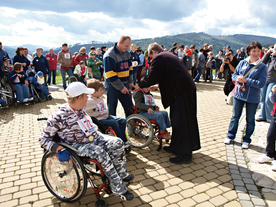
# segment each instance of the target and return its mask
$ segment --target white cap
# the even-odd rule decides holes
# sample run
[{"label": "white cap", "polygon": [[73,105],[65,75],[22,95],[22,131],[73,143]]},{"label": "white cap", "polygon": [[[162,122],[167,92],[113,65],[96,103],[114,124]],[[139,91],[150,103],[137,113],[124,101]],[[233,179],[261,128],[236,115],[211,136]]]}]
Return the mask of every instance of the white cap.
[{"label": "white cap", "polygon": [[70,84],[69,85],[65,91],[68,93],[68,97],[72,97],[70,98],[76,97],[82,94],[93,94],[95,90],[92,88],[87,88],[83,83],[79,82],[74,82]]}]

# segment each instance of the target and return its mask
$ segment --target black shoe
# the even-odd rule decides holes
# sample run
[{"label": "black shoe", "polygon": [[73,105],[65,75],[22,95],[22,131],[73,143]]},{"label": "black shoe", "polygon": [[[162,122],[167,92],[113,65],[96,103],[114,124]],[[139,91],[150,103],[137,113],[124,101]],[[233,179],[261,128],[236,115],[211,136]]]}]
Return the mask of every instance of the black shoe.
[{"label": "black shoe", "polygon": [[170,158],[169,161],[174,164],[188,164],[192,162],[192,158],[185,157],[181,156],[181,157],[178,156],[174,158]]},{"label": "black shoe", "polygon": [[170,153],[177,154],[168,147],[170,146],[166,146],[162,148],[164,149],[163,150]]},{"label": "black shoe", "polygon": [[133,175],[128,175],[127,177],[123,179],[123,181],[128,182],[132,182],[134,180],[135,176]]},{"label": "black shoe", "polygon": [[128,191],[127,192],[121,195],[120,194],[120,198],[124,201],[130,201],[134,199],[134,198],[133,194]]}]

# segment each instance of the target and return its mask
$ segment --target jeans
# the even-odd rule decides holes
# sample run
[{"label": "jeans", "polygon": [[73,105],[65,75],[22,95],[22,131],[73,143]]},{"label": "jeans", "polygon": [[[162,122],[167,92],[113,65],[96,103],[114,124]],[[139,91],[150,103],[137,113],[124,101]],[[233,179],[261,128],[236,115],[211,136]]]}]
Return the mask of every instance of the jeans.
[{"label": "jeans", "polygon": [[[119,100],[122,105],[124,109],[125,115],[125,117],[127,117],[132,114],[133,114],[134,109],[132,101],[131,94],[124,94],[120,91],[114,88],[109,80],[108,79],[105,81],[105,85],[107,96],[107,103],[110,115],[116,116],[116,112],[118,101]],[[125,87],[129,89],[129,86],[126,82]]]},{"label": "jeans", "polygon": [[138,67],[133,67],[133,84],[136,85],[137,75],[138,71]]},{"label": "jeans", "polygon": [[24,84],[13,84],[14,88],[16,92],[17,99],[20,103],[23,102],[24,99],[26,98],[30,98],[30,95],[29,86]]},{"label": "jeans", "polygon": [[167,128],[171,127],[170,120],[169,121],[168,113],[165,111],[153,111],[155,112],[151,115],[147,113],[149,112],[144,112],[138,113],[144,116],[149,119],[151,119],[156,121],[160,128],[160,130],[163,130]]},{"label": "jeans", "polygon": [[68,69],[70,70],[67,70],[60,68],[61,73],[62,77],[63,86],[64,90],[67,88],[66,83],[65,73],[67,73],[69,77],[73,76],[72,70]]},{"label": "jeans", "polygon": [[202,68],[198,65],[197,70],[197,74],[195,78],[194,79],[195,82],[199,82],[199,80],[201,76],[202,72]]},{"label": "jeans", "polygon": [[276,138],[276,115],[275,113],[271,120],[270,126],[268,130],[267,137],[267,141],[266,152],[267,156],[275,159],[276,160],[275,144]]},{"label": "jeans", "polygon": [[269,121],[267,122],[271,122],[272,116],[270,114],[273,109],[273,104],[270,100],[269,98],[269,94],[274,85],[276,85],[276,83],[271,82],[267,82],[265,86],[261,89],[262,97],[261,102],[260,113],[258,117],[259,119]]},{"label": "jeans", "polygon": [[48,85],[52,84],[51,83],[51,74],[53,75],[52,78],[53,76],[52,81],[52,83],[55,84],[56,84],[56,70],[50,70],[49,72],[48,81]]},{"label": "jeans", "polygon": [[126,119],[123,118],[110,115],[109,115],[107,119],[105,119],[99,120],[99,122],[106,126],[108,126],[112,128],[115,132],[117,136],[118,137],[122,139],[124,142],[125,138],[126,123]]},{"label": "jeans", "polygon": [[254,131],[255,127],[255,116],[258,105],[258,103],[251,103],[245,102],[235,98],[233,98],[233,112],[231,120],[229,126],[227,136],[227,138],[234,139],[235,139],[238,127],[240,116],[241,116],[244,105],[245,103],[246,105],[246,131],[244,136],[243,137],[243,142],[251,143],[251,138],[250,138]]},{"label": "jeans", "polygon": [[45,85],[40,85],[35,87],[38,88],[41,90],[41,96],[40,94],[41,98],[42,99],[46,98],[49,93],[49,92]]}]

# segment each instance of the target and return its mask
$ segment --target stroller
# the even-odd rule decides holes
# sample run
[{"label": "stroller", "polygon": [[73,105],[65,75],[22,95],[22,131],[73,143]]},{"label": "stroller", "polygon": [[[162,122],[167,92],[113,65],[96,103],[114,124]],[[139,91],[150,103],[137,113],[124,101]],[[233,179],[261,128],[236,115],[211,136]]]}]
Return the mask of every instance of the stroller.
[{"label": "stroller", "polygon": [[[28,76],[28,80],[30,81],[30,92],[31,94],[34,98],[35,103],[41,102],[42,98],[41,97],[41,89],[34,86],[34,84],[32,82],[35,77],[36,73],[36,71],[32,69],[28,69],[26,72]],[[47,95],[46,100],[51,100],[52,98],[52,96],[51,95]],[[45,87],[48,89],[48,87],[46,83]]]}]

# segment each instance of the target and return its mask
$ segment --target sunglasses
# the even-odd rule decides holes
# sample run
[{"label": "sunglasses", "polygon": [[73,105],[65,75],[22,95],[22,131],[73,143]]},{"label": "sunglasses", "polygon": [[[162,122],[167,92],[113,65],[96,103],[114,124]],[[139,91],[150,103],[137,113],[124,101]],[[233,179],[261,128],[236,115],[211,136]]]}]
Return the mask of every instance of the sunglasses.
[{"label": "sunglasses", "polygon": [[96,56],[96,54],[91,54],[91,56]]}]

